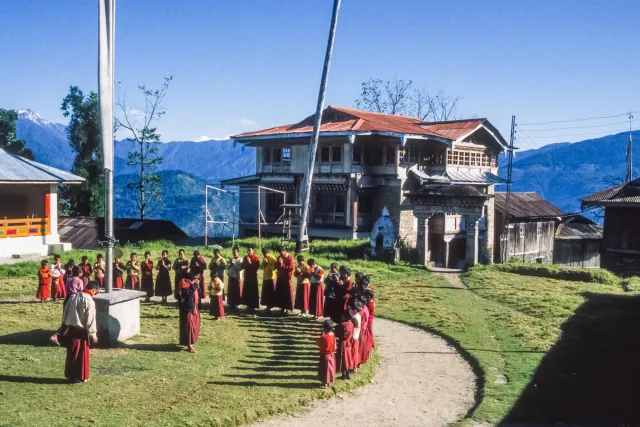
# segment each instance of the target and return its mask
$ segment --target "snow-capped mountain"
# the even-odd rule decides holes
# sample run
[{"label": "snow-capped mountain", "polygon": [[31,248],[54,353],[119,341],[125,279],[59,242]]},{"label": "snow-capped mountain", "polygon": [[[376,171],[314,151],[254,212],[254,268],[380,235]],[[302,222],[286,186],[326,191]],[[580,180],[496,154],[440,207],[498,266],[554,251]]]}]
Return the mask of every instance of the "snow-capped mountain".
[{"label": "snow-capped mountain", "polygon": [[16,124],[17,130],[17,137],[27,142],[27,146],[31,149],[35,156],[36,161],[58,168],[65,170],[70,170],[75,157],[67,139],[66,126],[62,124],[49,121],[43,118],[38,114],[28,109],[16,110],[18,114],[18,119]]}]

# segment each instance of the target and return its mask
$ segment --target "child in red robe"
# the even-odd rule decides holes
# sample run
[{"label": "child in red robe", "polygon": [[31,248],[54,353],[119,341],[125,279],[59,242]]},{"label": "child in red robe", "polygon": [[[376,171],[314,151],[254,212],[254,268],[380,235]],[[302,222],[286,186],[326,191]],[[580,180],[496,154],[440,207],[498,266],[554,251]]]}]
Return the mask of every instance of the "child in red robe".
[{"label": "child in red robe", "polygon": [[123,274],[126,268],[126,266],[122,262],[120,258],[116,257],[113,265],[114,287],[120,290],[123,286]]},{"label": "child in red robe", "polygon": [[87,256],[82,256],[81,261],[80,267],[82,268],[83,274],[81,278],[82,282],[83,280],[84,289],[86,289],[89,283],[92,272],[93,272],[92,267],[89,262]]},{"label": "child in red robe", "polygon": [[39,284],[37,292],[36,298],[43,302],[47,301],[50,296],[50,289],[52,277],[52,272],[49,268],[47,260],[41,260],[41,267],[38,273]]},{"label": "child in red robe", "polygon": [[153,262],[151,258],[151,253],[147,251],[144,254],[145,259],[141,265],[141,286],[142,290],[146,292],[145,302],[150,302],[151,297],[154,295]]},{"label": "child in red robe", "polygon": [[193,346],[198,341],[200,329],[200,323],[198,279],[192,278],[192,274],[188,273],[181,279],[180,286],[180,291],[178,292],[179,322],[180,337],[179,341],[180,345],[186,345],[189,353],[197,352]]},{"label": "child in red robe", "polygon": [[302,255],[300,255],[296,258],[298,263],[294,271],[294,275],[297,279],[296,293],[295,298],[294,308],[300,311],[300,317],[307,317],[309,309],[310,290],[309,273],[309,268]]},{"label": "child in red robe", "polygon": [[368,309],[366,305],[367,300],[365,296],[361,294],[360,299],[362,309],[359,313],[361,318],[361,327],[359,343],[359,350],[360,354],[359,356],[361,365],[367,362],[369,355],[370,350],[369,347],[369,340],[370,342],[368,326],[370,317]]},{"label": "child in red robe", "polygon": [[361,328],[362,322],[360,313],[362,309],[362,305],[359,301],[355,301],[354,306],[354,312],[352,316],[352,322],[354,326],[352,339],[353,343],[351,348],[353,356],[354,374],[361,363],[360,352],[360,342]]},{"label": "child in red robe", "polygon": [[223,300],[224,282],[218,277],[218,273],[216,270],[212,270],[210,274],[211,274],[211,280],[208,287],[209,294],[210,300],[210,315],[214,317],[214,320],[218,320],[220,317],[224,317],[225,315]]},{"label": "child in red robe", "polygon": [[104,261],[104,258],[102,254],[98,254],[96,258],[96,262],[93,268],[95,279],[99,284],[101,288],[104,288],[104,281],[106,270],[106,265]]},{"label": "child in red robe", "polygon": [[350,374],[355,368],[353,357],[352,344],[353,346],[353,334],[354,326],[351,319],[352,319],[354,314],[352,310],[346,310],[343,315],[340,324],[336,328],[335,336],[338,340],[337,351],[336,369],[342,373],[341,380],[350,380]]},{"label": "child in red robe", "polygon": [[308,259],[309,272],[310,290],[309,306],[310,304],[309,311],[314,318],[314,320],[318,318],[324,317],[324,288],[323,283],[325,271],[318,265],[316,263],[314,259]]},{"label": "child in red robe", "polygon": [[257,308],[259,308],[259,297],[258,278],[257,273],[260,266],[260,258],[255,253],[255,249],[249,246],[247,256],[244,257],[242,265],[244,273],[244,279],[241,299],[241,303],[245,305],[248,313],[254,313]]},{"label": "child in red robe", "polygon": [[126,289],[140,290],[140,282],[139,278],[140,270],[140,265],[137,259],[137,253],[130,253],[130,260],[126,263],[127,276],[125,284]]},{"label": "child in red robe", "polygon": [[316,341],[319,348],[320,357],[319,366],[319,377],[323,388],[326,388],[335,381],[336,373],[336,363],[335,359],[336,343],[336,339],[333,331],[334,323],[330,320],[326,320],[323,324],[323,331],[321,336]]},{"label": "child in red robe", "polygon": [[292,274],[295,268],[295,264],[293,258],[284,247],[280,247],[280,255],[277,260],[276,267],[276,284],[275,286],[276,306],[281,309],[281,314],[283,315],[294,308],[294,297],[291,282]]},{"label": "child in red robe", "polygon": [[[54,259],[53,263],[51,267],[52,273],[52,284],[51,289],[52,293],[51,297],[54,302],[58,299],[66,299],[67,294],[66,289],[66,279],[65,281],[66,268],[62,266],[60,259],[60,255],[54,255]],[[70,262],[74,262],[71,259]]]}]

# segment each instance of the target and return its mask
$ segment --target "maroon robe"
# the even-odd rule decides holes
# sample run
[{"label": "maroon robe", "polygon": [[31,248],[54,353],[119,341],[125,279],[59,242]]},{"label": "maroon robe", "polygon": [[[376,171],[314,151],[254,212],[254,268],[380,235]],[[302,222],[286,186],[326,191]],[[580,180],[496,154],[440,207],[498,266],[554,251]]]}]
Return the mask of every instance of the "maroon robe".
[{"label": "maroon robe", "polygon": [[276,303],[275,306],[285,310],[293,310],[294,306],[294,296],[291,281],[292,274],[295,267],[293,257],[289,254],[287,254],[283,257],[282,255],[278,257],[276,265],[277,278],[275,288]]},{"label": "maroon robe", "polygon": [[86,329],[69,326],[64,334],[61,338],[61,344],[65,345],[67,349],[65,368],[65,377],[71,381],[83,381],[90,378],[90,360],[89,337]]},{"label": "maroon robe", "polygon": [[336,367],[337,371],[352,371],[355,367],[353,357],[352,344],[353,346],[353,331],[354,327],[350,319],[342,323],[337,326],[335,335],[338,340],[336,355]]},{"label": "maroon robe", "polygon": [[332,333],[323,333],[321,337],[317,339],[316,343],[319,347],[320,352],[319,369],[318,373],[319,375],[319,379],[323,385],[330,384],[335,382],[336,372],[336,367],[335,354],[336,346],[335,335]]},{"label": "maroon robe", "polygon": [[216,317],[224,317],[225,315],[223,299],[223,295],[210,295],[210,302],[209,315]]},{"label": "maroon robe", "polygon": [[[259,300],[258,277],[257,273],[260,265],[260,258],[254,254],[250,258],[247,254],[243,261],[244,280],[241,299],[241,303],[245,305],[250,309],[254,309],[259,308]],[[251,262],[248,262],[249,258]]]},{"label": "maroon robe", "polygon": [[52,279],[53,287],[52,298],[53,300],[60,299],[65,299],[67,295],[65,283],[64,279],[65,277],[63,274],[56,279]]},{"label": "maroon robe", "polygon": [[207,263],[204,257],[201,255],[198,257],[193,257],[190,263],[189,268],[194,280],[197,279],[199,284],[198,290],[200,301],[204,300],[206,296],[206,278],[204,273],[207,268]]},{"label": "maroon robe", "polygon": [[192,288],[181,289],[179,293],[179,308],[180,312],[179,317],[180,341],[180,345],[192,345],[198,342],[200,328],[200,313],[198,307],[200,301],[199,296],[198,288],[190,287]]},{"label": "maroon robe", "polygon": [[370,356],[371,347],[370,346],[369,327],[370,317],[369,313],[368,308],[365,307],[360,313],[362,318],[360,338],[359,341],[360,360],[360,364],[366,363]]}]

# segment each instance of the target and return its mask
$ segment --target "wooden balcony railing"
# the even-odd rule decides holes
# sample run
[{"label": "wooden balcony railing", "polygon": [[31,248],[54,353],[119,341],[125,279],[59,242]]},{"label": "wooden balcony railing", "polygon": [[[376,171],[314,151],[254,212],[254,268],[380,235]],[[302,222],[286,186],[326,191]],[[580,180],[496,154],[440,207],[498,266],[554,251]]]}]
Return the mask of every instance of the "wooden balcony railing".
[{"label": "wooden balcony railing", "polygon": [[0,238],[26,237],[31,236],[41,236],[50,234],[50,225],[49,218],[36,218],[10,219],[5,218],[0,221]]}]

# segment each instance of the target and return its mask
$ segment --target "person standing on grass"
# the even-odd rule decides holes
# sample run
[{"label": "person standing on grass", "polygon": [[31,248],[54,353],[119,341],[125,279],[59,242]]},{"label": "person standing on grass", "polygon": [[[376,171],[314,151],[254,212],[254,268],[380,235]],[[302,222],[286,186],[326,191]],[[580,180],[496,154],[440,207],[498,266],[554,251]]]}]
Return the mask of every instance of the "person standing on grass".
[{"label": "person standing on grass", "polygon": [[263,270],[263,279],[261,297],[261,304],[265,306],[267,311],[270,311],[276,302],[275,290],[276,276],[276,268],[277,260],[267,248],[262,248],[263,259],[260,265],[260,269]]},{"label": "person standing on grass", "polygon": [[309,268],[302,255],[298,255],[297,260],[297,265],[293,273],[297,280],[294,309],[300,310],[299,317],[307,317],[309,309],[310,288],[309,275]]},{"label": "person standing on grass", "polygon": [[179,341],[180,345],[186,345],[189,353],[195,353],[196,351],[193,345],[197,343],[199,337],[200,327],[200,317],[199,306],[200,302],[199,295],[199,288],[197,280],[192,277],[191,273],[187,273],[181,280],[179,285],[180,289],[178,293],[179,319],[179,326],[180,334]]},{"label": "person standing on grass", "polygon": [[178,294],[180,290],[180,284],[181,280],[185,277],[188,272],[189,262],[186,258],[184,249],[180,249],[178,253],[178,258],[174,261],[173,265],[173,269],[175,273],[174,284],[174,296],[177,301],[178,299]]},{"label": "person standing on grass", "polygon": [[140,271],[140,265],[137,259],[137,253],[130,253],[130,260],[126,263],[127,276],[125,285],[125,289],[140,290],[140,281],[139,277]]},{"label": "person standing on grass", "polygon": [[210,301],[210,306],[209,311],[210,315],[214,317],[214,320],[217,320],[225,315],[224,308],[223,296],[224,288],[224,283],[218,276],[218,274],[214,269],[211,274],[211,278],[208,289],[209,293]]},{"label": "person standing on grass", "polygon": [[354,369],[352,345],[353,345],[353,334],[354,326],[352,322],[353,312],[348,310],[343,313],[341,318],[341,322],[336,328],[335,337],[338,338],[336,367],[342,374],[341,380],[350,380],[350,374]]},{"label": "person standing on grass", "polygon": [[280,247],[280,255],[277,260],[276,267],[276,282],[275,293],[277,300],[276,306],[280,308],[283,315],[292,310],[294,306],[294,296],[291,282],[292,274],[295,268],[295,263],[293,257],[288,253],[284,247]]},{"label": "person standing on grass", "polygon": [[238,306],[241,302],[242,295],[243,265],[243,261],[238,248],[234,247],[232,250],[232,259],[229,260],[228,267],[228,278],[227,301],[229,307],[233,310],[237,310]]},{"label": "person standing on grass", "polygon": [[374,293],[372,289],[368,289],[365,293],[365,295],[368,299],[367,306],[369,314],[368,331],[368,339],[369,337],[368,350],[370,354],[375,345],[374,332],[373,325],[375,309],[375,298]]},{"label": "person standing on grass", "polygon": [[156,278],[155,295],[162,297],[162,302],[165,303],[167,302],[167,297],[172,294],[171,282],[170,273],[172,264],[168,257],[168,250],[163,250],[161,255],[161,259],[157,263],[156,269],[158,272]]},{"label": "person standing on grass", "polygon": [[339,286],[337,289],[337,300],[340,305],[340,311],[343,312],[350,308],[351,302],[351,295],[353,284],[351,277],[352,272],[349,268],[345,266],[341,266],[339,271],[340,273],[340,279]]},{"label": "person standing on grass", "polygon": [[142,277],[141,282],[141,286],[142,290],[146,292],[145,302],[150,302],[150,298],[154,296],[153,266],[153,262],[151,258],[151,253],[148,251],[143,254],[145,258],[141,266],[141,273]]},{"label": "person standing on grass", "polygon": [[260,266],[260,259],[255,253],[255,249],[249,246],[247,255],[244,257],[242,266],[244,273],[244,278],[241,303],[245,305],[249,313],[254,313],[259,306],[258,270]]},{"label": "person standing on grass", "polygon": [[84,284],[84,288],[86,289],[89,283],[92,272],[92,268],[88,260],[88,256],[82,256],[80,265],[83,271],[83,273],[81,277]]},{"label": "person standing on grass", "polygon": [[52,279],[53,274],[48,264],[48,260],[41,260],[41,267],[38,272],[38,288],[36,298],[40,300],[43,303],[49,299],[50,295],[50,290]]},{"label": "person standing on grass", "polygon": [[359,301],[361,304],[361,309],[359,313],[361,318],[361,327],[359,341],[359,356],[360,364],[364,364],[368,361],[370,354],[370,347],[369,326],[370,316],[368,308],[366,304],[368,299],[362,294]]},{"label": "person standing on grass", "polygon": [[354,302],[354,307],[352,317],[352,322],[354,326],[353,330],[352,341],[352,348],[351,346],[353,361],[353,372],[356,373],[358,368],[361,363],[360,354],[360,336],[362,323],[362,319],[360,313],[362,309],[362,304],[358,301]]},{"label": "person standing on grass", "polygon": [[[219,279],[224,283],[225,271],[227,267],[225,258],[221,256],[221,252],[219,248],[215,248],[213,252],[213,257],[209,264],[208,268],[209,268],[211,275],[215,271]],[[224,291],[223,293],[223,300],[224,298]]]},{"label": "person standing on grass", "polygon": [[67,349],[65,368],[65,377],[70,381],[75,383],[86,382],[90,380],[90,356],[89,343],[97,344],[96,310],[93,296],[99,292],[99,283],[93,282],[85,289],[72,295],[65,305],[63,315],[63,331],[60,335],[60,341]]},{"label": "person standing on grass", "polygon": [[60,260],[60,255],[54,254],[53,259],[54,257],[53,263],[51,266],[52,277],[52,281],[51,292],[52,300],[55,301],[60,298],[66,298],[65,270]]},{"label": "person standing on grass", "polygon": [[113,265],[114,287],[118,289],[122,289],[123,285],[123,274],[126,269],[126,267],[119,257],[116,257]]},{"label": "person standing on grass", "polygon": [[340,278],[338,268],[338,264],[334,262],[330,266],[330,270],[325,282],[325,287],[324,294],[325,298],[324,305],[324,309],[326,316],[331,318],[334,323],[340,323],[343,311],[338,300],[338,297],[340,285]]},{"label": "person standing on grass", "polygon": [[[83,274],[83,269],[79,266],[71,266],[69,272],[65,275],[66,279],[65,290],[66,295],[63,304],[63,312],[69,299],[74,295],[83,291],[84,289],[84,283],[81,278]],[[64,324],[49,338],[52,343],[59,346],[60,344],[58,338],[64,331]],[[70,260],[68,264],[73,265],[73,260]]]},{"label": "person standing on grass", "polygon": [[309,273],[310,290],[309,307],[309,313],[316,319],[324,316],[324,288],[323,284],[324,274],[324,270],[316,263],[314,259],[308,259]]},{"label": "person standing on grass", "polygon": [[104,281],[106,269],[106,265],[102,254],[98,254],[96,257],[96,262],[94,265],[93,270],[95,279],[99,284],[102,289],[104,286]]},{"label": "person standing on grass", "polygon": [[333,332],[334,324],[330,319],[323,322],[323,330],[321,336],[315,341],[319,348],[320,357],[318,374],[323,388],[327,388],[335,381],[336,373],[336,362],[335,358],[336,344],[336,338]]},{"label": "person standing on grass", "polygon": [[201,305],[206,296],[206,292],[205,271],[208,265],[206,260],[202,254],[196,249],[193,253],[193,257],[189,265],[189,271],[194,281],[198,283],[199,302]]}]

